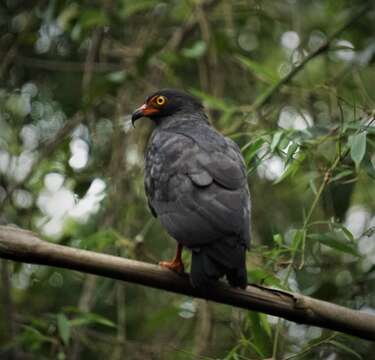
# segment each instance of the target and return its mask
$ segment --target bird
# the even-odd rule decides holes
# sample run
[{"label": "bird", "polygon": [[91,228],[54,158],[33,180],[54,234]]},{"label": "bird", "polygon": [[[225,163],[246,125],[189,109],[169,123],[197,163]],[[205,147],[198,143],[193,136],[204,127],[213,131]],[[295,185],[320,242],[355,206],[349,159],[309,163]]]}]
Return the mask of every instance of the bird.
[{"label": "bird", "polygon": [[176,255],[172,261],[162,261],[158,265],[184,275],[184,266],[181,255],[184,247],[191,251],[190,281],[193,287],[202,289],[213,285],[224,276],[232,287],[247,288],[246,252],[250,245],[250,221],[251,203],[245,162],[237,144],[217,131],[209,122],[203,106],[199,99],[184,91],[173,89],[164,89],[155,92],[146,98],[145,103],[134,111],[131,118],[133,128],[138,119],[144,117],[151,119],[155,125],[145,152],[145,166],[144,185],[149,207],[153,215],[158,218],[167,233],[177,241]]}]

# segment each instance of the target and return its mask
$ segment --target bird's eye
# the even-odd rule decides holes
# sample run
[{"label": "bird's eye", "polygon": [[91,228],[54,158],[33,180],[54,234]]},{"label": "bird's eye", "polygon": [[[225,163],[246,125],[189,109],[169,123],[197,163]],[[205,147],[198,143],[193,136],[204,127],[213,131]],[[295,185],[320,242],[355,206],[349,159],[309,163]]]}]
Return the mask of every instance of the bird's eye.
[{"label": "bird's eye", "polygon": [[163,96],[158,96],[155,98],[155,102],[157,106],[161,106],[165,105],[166,102],[166,98]]}]

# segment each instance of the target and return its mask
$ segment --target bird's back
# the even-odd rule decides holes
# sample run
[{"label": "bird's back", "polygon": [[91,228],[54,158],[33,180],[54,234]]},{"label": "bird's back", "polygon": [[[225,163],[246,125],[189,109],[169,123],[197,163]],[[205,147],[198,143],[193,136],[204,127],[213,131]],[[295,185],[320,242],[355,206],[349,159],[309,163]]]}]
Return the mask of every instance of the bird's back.
[{"label": "bird's back", "polygon": [[246,287],[245,249],[249,247],[250,237],[250,197],[246,177],[246,168],[238,146],[231,139],[226,138],[204,122],[190,121],[180,122],[164,128],[156,128],[150,140],[145,159],[145,188],[150,207],[154,215],[158,217],[165,228],[179,243],[193,250],[191,275],[193,283],[198,286],[212,279],[216,279],[226,274],[230,283],[236,286]]}]

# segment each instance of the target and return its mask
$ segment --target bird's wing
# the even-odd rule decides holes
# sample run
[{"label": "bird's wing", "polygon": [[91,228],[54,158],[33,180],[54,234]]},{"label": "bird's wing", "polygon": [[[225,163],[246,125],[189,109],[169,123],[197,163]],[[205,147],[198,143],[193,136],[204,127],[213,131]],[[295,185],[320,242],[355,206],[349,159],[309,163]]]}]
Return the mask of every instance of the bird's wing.
[{"label": "bird's wing", "polygon": [[249,247],[249,219],[250,205],[249,194],[247,186],[245,166],[238,148],[235,144],[208,127],[197,132],[181,130],[159,132],[158,137],[153,142],[154,149],[150,148],[146,160],[146,190],[151,206],[158,215],[162,223],[177,240],[183,239],[191,247],[216,240],[221,237],[229,235],[238,235],[237,239]]},{"label": "bird's wing", "polygon": [[246,172],[246,167],[239,148],[236,143],[220,134],[212,128],[207,126],[203,126],[196,128],[189,127],[174,129],[170,129],[175,133],[188,138],[200,149],[193,154],[197,162],[197,166],[196,171],[204,171],[208,172],[215,182],[228,189],[237,189],[243,186],[247,183]]}]

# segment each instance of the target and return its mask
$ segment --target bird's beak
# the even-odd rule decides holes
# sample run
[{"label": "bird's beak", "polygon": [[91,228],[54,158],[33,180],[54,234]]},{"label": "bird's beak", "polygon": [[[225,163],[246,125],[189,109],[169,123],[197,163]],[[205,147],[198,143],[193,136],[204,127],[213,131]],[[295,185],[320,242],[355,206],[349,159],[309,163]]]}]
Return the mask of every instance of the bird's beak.
[{"label": "bird's beak", "polygon": [[136,120],[142,117],[145,117],[150,116],[159,112],[159,109],[154,108],[150,106],[145,103],[146,104],[144,104],[133,112],[131,119],[133,127],[135,127],[134,125]]},{"label": "bird's beak", "polygon": [[131,119],[133,127],[135,127],[135,125],[134,125],[136,120],[144,116],[144,112],[148,105],[144,104],[143,105],[135,110],[132,114],[132,115]]}]

